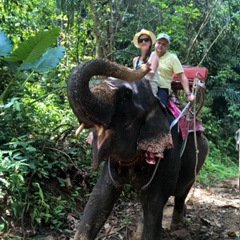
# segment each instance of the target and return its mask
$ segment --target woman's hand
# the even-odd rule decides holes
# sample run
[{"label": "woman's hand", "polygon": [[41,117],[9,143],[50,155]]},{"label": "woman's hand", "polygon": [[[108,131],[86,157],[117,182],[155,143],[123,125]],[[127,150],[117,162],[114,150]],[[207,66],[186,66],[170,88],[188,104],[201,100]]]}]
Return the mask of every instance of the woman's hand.
[{"label": "woman's hand", "polygon": [[151,70],[151,62],[147,62],[146,64]]}]

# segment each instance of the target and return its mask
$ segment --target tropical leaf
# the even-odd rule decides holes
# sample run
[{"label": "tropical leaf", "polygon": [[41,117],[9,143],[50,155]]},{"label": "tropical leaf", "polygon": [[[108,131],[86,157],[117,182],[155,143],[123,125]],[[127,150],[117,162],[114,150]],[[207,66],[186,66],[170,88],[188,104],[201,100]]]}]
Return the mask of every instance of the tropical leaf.
[{"label": "tropical leaf", "polygon": [[65,47],[60,46],[60,47],[53,48],[48,50],[47,51],[39,60],[31,64],[27,64],[22,68],[25,70],[31,69],[37,72],[41,73],[46,72],[56,67],[61,60],[64,56],[65,52]]},{"label": "tropical leaf", "polygon": [[4,56],[8,55],[11,51],[12,49],[12,45],[10,40],[5,34],[5,33],[0,30],[0,56]]},{"label": "tropical leaf", "polygon": [[31,37],[27,40],[19,44],[18,48],[14,51],[10,57],[6,58],[4,58],[5,61],[14,62],[19,61],[23,61],[23,64],[33,63],[33,62],[37,61],[56,40],[60,32],[60,28],[54,28],[54,29],[47,31],[43,31],[38,33],[34,36]]}]

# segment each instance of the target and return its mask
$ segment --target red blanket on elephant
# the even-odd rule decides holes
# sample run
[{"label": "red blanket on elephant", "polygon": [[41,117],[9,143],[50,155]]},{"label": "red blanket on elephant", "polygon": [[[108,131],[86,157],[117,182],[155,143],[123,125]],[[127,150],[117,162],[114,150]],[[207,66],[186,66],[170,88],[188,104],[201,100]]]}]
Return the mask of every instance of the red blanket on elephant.
[{"label": "red blanket on elephant", "polygon": [[[179,121],[178,123],[181,130],[183,140],[184,138],[185,140],[189,132],[193,132],[194,130],[194,119],[195,118],[191,117],[190,118],[189,124],[186,120],[185,114]],[[168,103],[167,107],[169,110],[173,115],[176,118],[180,115],[181,111],[176,105],[172,99],[170,97]],[[200,119],[198,118],[196,118],[196,131],[203,132],[204,132],[204,128]],[[193,117],[193,114],[192,115]]]},{"label": "red blanket on elephant", "polygon": [[[203,105],[205,98],[205,92],[206,88],[205,85],[207,80],[208,74],[208,69],[204,67],[184,66],[183,67],[184,71],[189,82],[189,86],[192,92],[193,89],[194,81],[197,80],[197,86],[200,91],[201,95],[201,100],[202,102],[198,105],[200,106],[198,110],[197,114],[199,113]],[[179,121],[179,126],[181,130],[183,139],[187,137],[188,133],[194,131],[194,116],[193,114],[190,110],[189,113],[188,122],[186,119],[186,115],[183,116]],[[172,84],[172,88],[173,92],[177,99],[178,99],[178,92],[179,90],[183,90],[182,85],[177,75],[174,75],[173,78]],[[174,101],[175,100],[170,98],[167,107],[172,114],[176,118],[180,115],[181,111],[177,106]],[[196,123],[195,125],[196,131],[203,132],[204,132],[204,128],[201,121],[197,116],[196,119]]]}]

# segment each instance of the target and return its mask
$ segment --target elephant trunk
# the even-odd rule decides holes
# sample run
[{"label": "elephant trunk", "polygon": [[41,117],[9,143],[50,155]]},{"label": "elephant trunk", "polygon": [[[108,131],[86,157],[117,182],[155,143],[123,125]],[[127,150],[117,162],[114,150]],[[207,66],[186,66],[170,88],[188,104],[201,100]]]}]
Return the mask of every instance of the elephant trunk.
[{"label": "elephant trunk", "polygon": [[94,76],[109,76],[131,82],[139,80],[143,78],[150,70],[145,64],[140,70],[134,70],[124,66],[119,65],[116,63],[98,59],[96,60],[88,61],[81,64],[71,73],[67,86],[68,90],[68,96],[71,108],[73,109],[73,111],[78,118],[79,122],[82,122],[89,126],[96,123],[99,123],[106,127],[109,124],[111,116],[110,112],[113,111],[113,93],[111,93],[114,87],[115,86],[109,86],[107,91],[104,92],[104,97],[99,96],[98,92],[90,91],[89,84],[90,79]]}]

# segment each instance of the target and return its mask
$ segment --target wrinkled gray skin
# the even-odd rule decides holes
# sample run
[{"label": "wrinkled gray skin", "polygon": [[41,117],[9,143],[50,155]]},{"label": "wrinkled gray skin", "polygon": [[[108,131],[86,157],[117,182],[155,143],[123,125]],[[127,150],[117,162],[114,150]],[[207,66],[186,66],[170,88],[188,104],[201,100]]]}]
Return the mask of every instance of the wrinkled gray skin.
[{"label": "wrinkled gray skin", "polygon": [[[195,179],[196,151],[193,132],[189,136],[185,152],[180,160],[180,150],[182,143],[181,136],[176,125],[172,130],[174,148],[164,151],[164,159],[160,160],[155,176],[148,186],[142,189],[150,180],[157,165],[146,164],[144,151],[138,148],[138,143],[142,141],[157,142],[173,118],[153,95],[148,80],[139,80],[150,70],[140,70],[134,71],[119,65],[101,60],[93,60],[82,64],[74,70],[69,79],[68,86],[69,102],[80,123],[84,123],[84,127],[93,129],[93,165],[96,169],[102,160],[110,159],[105,162],[102,173],[93,190],[85,209],[74,239],[87,240],[95,239],[110,213],[123,188],[124,184],[130,184],[134,187],[141,190],[141,199],[143,210],[143,226],[142,240],[161,240],[161,231],[163,211],[164,206],[171,195],[175,196],[175,204],[171,227],[176,228],[181,227],[185,211],[185,199]],[[197,132],[198,156],[197,173],[202,166],[208,153],[208,142],[203,134]],[[104,80],[100,84],[89,90],[89,81],[91,77],[96,75],[110,76],[117,78]],[[121,162],[123,166],[118,163]]]}]

